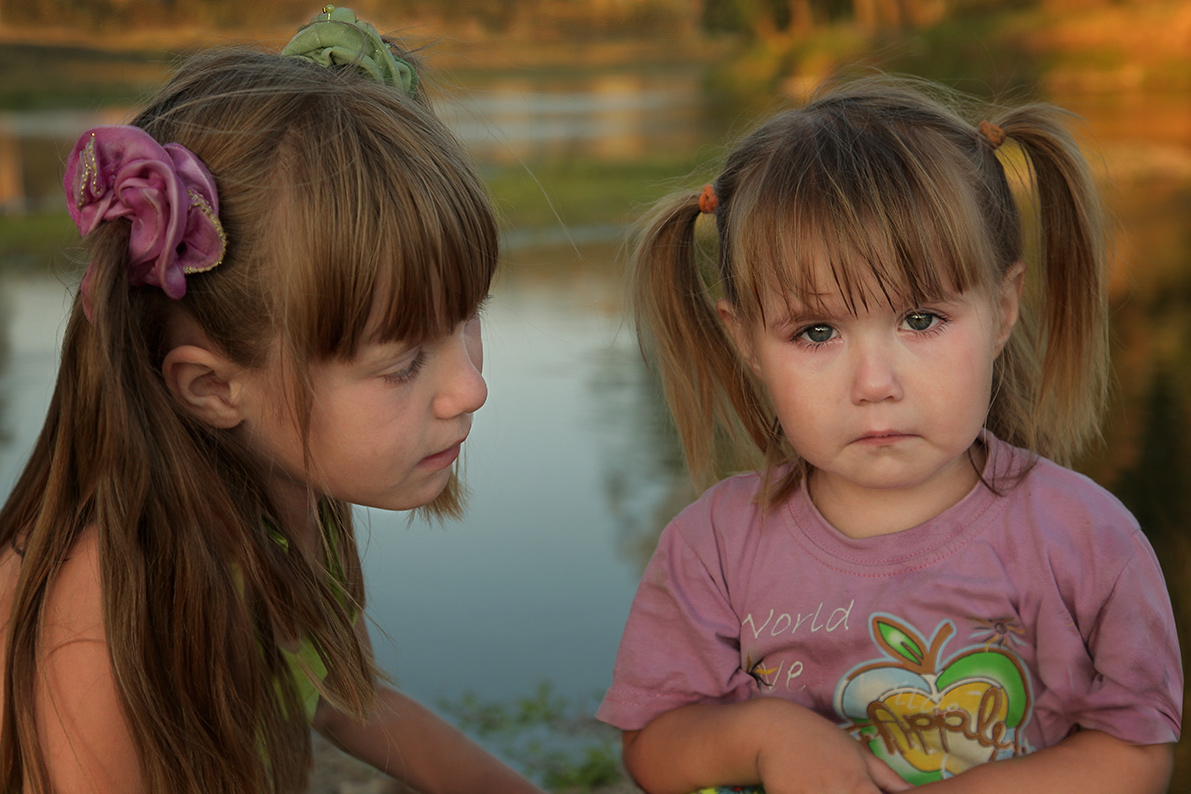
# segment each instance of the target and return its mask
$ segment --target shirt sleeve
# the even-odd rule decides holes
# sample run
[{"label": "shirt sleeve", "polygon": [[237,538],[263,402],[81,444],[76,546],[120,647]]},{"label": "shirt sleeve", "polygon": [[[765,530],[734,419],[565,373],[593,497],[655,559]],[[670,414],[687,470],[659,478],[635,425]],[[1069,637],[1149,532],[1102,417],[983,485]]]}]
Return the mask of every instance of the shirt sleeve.
[{"label": "shirt sleeve", "polygon": [[50,587],[42,633],[43,657],[35,678],[36,719],[40,744],[54,792],[78,792],[82,794],[136,794],[143,791],[138,753],[121,705],[111,664],[103,626],[97,542],[94,531],[87,531],[73,549]]},{"label": "shirt sleeve", "polygon": [[730,703],[747,699],[756,685],[741,667],[739,634],[740,622],[728,599],[721,558],[709,522],[692,527],[693,541],[683,533],[682,522],[690,516],[684,513],[663,531],[633,602],[617,656],[612,684],[597,712],[597,718],[623,730],[638,730],[664,712],[694,702]]},{"label": "shirt sleeve", "polygon": [[1133,548],[1087,633],[1086,642],[1092,665],[1091,677],[1083,691],[1074,692],[1071,703],[1076,723],[1083,728],[1103,731],[1124,740],[1139,744],[1175,743],[1180,737],[1183,676],[1179,646],[1170,601],[1160,567],[1147,542],[1138,532]]},{"label": "shirt sleeve", "polygon": [[1025,508],[1037,523],[1023,527],[1028,534],[1041,540],[1028,559],[1044,566],[1040,576],[1048,578],[1057,591],[1038,605],[1036,633],[1038,681],[1036,715],[1046,745],[1059,742],[1074,729],[1095,729],[1134,744],[1154,744],[1178,741],[1181,723],[1183,672],[1172,607],[1158,560],[1136,520],[1114,496],[1085,478],[1049,464],[1032,475],[1040,484],[1026,494]]}]

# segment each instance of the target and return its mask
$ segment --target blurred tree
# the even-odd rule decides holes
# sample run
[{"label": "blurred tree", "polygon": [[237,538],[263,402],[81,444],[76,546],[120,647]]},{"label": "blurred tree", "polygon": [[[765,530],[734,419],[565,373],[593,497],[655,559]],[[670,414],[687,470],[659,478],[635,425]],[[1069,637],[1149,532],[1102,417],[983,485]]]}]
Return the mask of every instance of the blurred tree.
[{"label": "blurred tree", "polygon": [[103,30],[177,24],[200,24],[233,27],[249,24],[287,22],[307,18],[321,8],[322,0],[254,0],[250,4],[237,0],[126,0],[0,0],[0,19],[7,25],[58,25],[84,27],[95,30]]},{"label": "blurred tree", "polygon": [[[850,20],[863,30],[870,32],[892,28],[921,27],[933,24],[943,18],[949,6],[944,0],[702,0],[702,22],[707,31],[741,32],[757,38],[763,38],[775,34],[803,34],[832,22]],[[1003,3],[1003,0],[951,0],[960,5],[977,3],[985,5]],[[1015,3],[1035,3],[1039,0],[1010,0]]]}]

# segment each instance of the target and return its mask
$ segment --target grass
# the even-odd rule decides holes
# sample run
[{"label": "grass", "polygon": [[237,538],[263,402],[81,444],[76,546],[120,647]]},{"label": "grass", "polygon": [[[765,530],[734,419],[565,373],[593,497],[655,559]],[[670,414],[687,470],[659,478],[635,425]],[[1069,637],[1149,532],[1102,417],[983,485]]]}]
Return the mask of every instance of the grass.
[{"label": "grass", "polygon": [[608,161],[585,158],[566,159],[534,164],[486,166],[483,173],[505,226],[512,229],[535,229],[564,225],[574,227],[626,224],[636,219],[645,207],[672,191],[696,186],[708,175],[698,159],[659,156],[653,158],[631,161]]},{"label": "grass", "polygon": [[557,694],[551,681],[542,681],[533,694],[508,702],[482,699],[473,693],[465,693],[456,700],[442,700],[437,704],[440,710],[455,721],[461,729],[491,745],[550,791],[561,792],[586,792],[619,785],[626,779],[619,756],[619,731],[595,720],[591,715],[594,709],[586,699],[570,699]]},{"label": "grass", "polygon": [[24,215],[0,215],[0,267],[7,270],[53,270],[58,272],[75,267],[70,251],[78,244],[79,236],[66,211],[46,212]]}]

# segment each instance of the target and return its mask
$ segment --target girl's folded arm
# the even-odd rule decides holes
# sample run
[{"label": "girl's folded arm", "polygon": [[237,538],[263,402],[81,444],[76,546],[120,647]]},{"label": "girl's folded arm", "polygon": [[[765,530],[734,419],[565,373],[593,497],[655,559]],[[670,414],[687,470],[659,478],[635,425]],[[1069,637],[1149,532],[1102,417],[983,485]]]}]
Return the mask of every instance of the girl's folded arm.
[{"label": "girl's folded arm", "polygon": [[920,787],[924,794],[1001,794],[1005,791],[1085,794],[1160,794],[1166,791],[1173,770],[1174,744],[1136,745],[1095,730],[1078,731],[1058,744],[1023,757],[983,764],[947,780]]},{"label": "girl's folded arm", "polygon": [[642,729],[623,733],[624,762],[638,784],[650,794],[689,794],[699,788],[720,785],[764,785],[768,794],[820,793],[828,791],[852,794],[902,791],[910,788],[889,768],[833,724],[800,705],[780,699],[760,698],[732,704],[690,704],[660,715]]}]

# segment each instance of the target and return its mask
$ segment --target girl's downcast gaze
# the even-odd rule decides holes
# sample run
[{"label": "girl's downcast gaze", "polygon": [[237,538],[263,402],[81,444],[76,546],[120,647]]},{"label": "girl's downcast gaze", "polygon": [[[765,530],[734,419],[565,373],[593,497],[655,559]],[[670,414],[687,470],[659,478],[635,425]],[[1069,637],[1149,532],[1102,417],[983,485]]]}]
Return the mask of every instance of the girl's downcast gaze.
[{"label": "girl's downcast gaze", "polygon": [[[634,600],[600,718],[623,730],[626,765],[646,792],[679,794],[706,787],[763,785],[768,794],[903,791],[917,785],[941,792],[1162,792],[1166,787],[1181,723],[1182,671],[1169,598],[1155,556],[1133,517],[1106,491],[1065,467],[1097,432],[1108,378],[1104,221],[1086,164],[1057,108],[1037,103],[966,119],[940,89],[884,78],[836,85],[802,108],[777,115],[742,140],[712,184],[659,205],[635,251],[633,276],[639,338],[656,360],[690,468],[699,478],[752,457],[754,471],[716,483],[665,529]],[[713,217],[717,244],[705,244],[695,232],[699,217]]]},{"label": "girl's downcast gaze", "polygon": [[424,792],[536,792],[533,787],[427,710],[378,681],[369,641],[351,504],[454,515],[461,505],[453,463],[485,398],[478,311],[488,292],[498,257],[497,230],[486,194],[455,139],[432,113],[413,58],[345,9],[326,8],[280,53],[220,50],[189,60],[130,126],[98,127],[84,134],[68,158],[65,185],[72,216],[85,236],[89,264],[66,327],[59,374],[43,431],[0,517],[0,608],[5,646],[0,788],[6,792],[202,793],[303,792],[311,762],[311,724],[337,745]]}]

